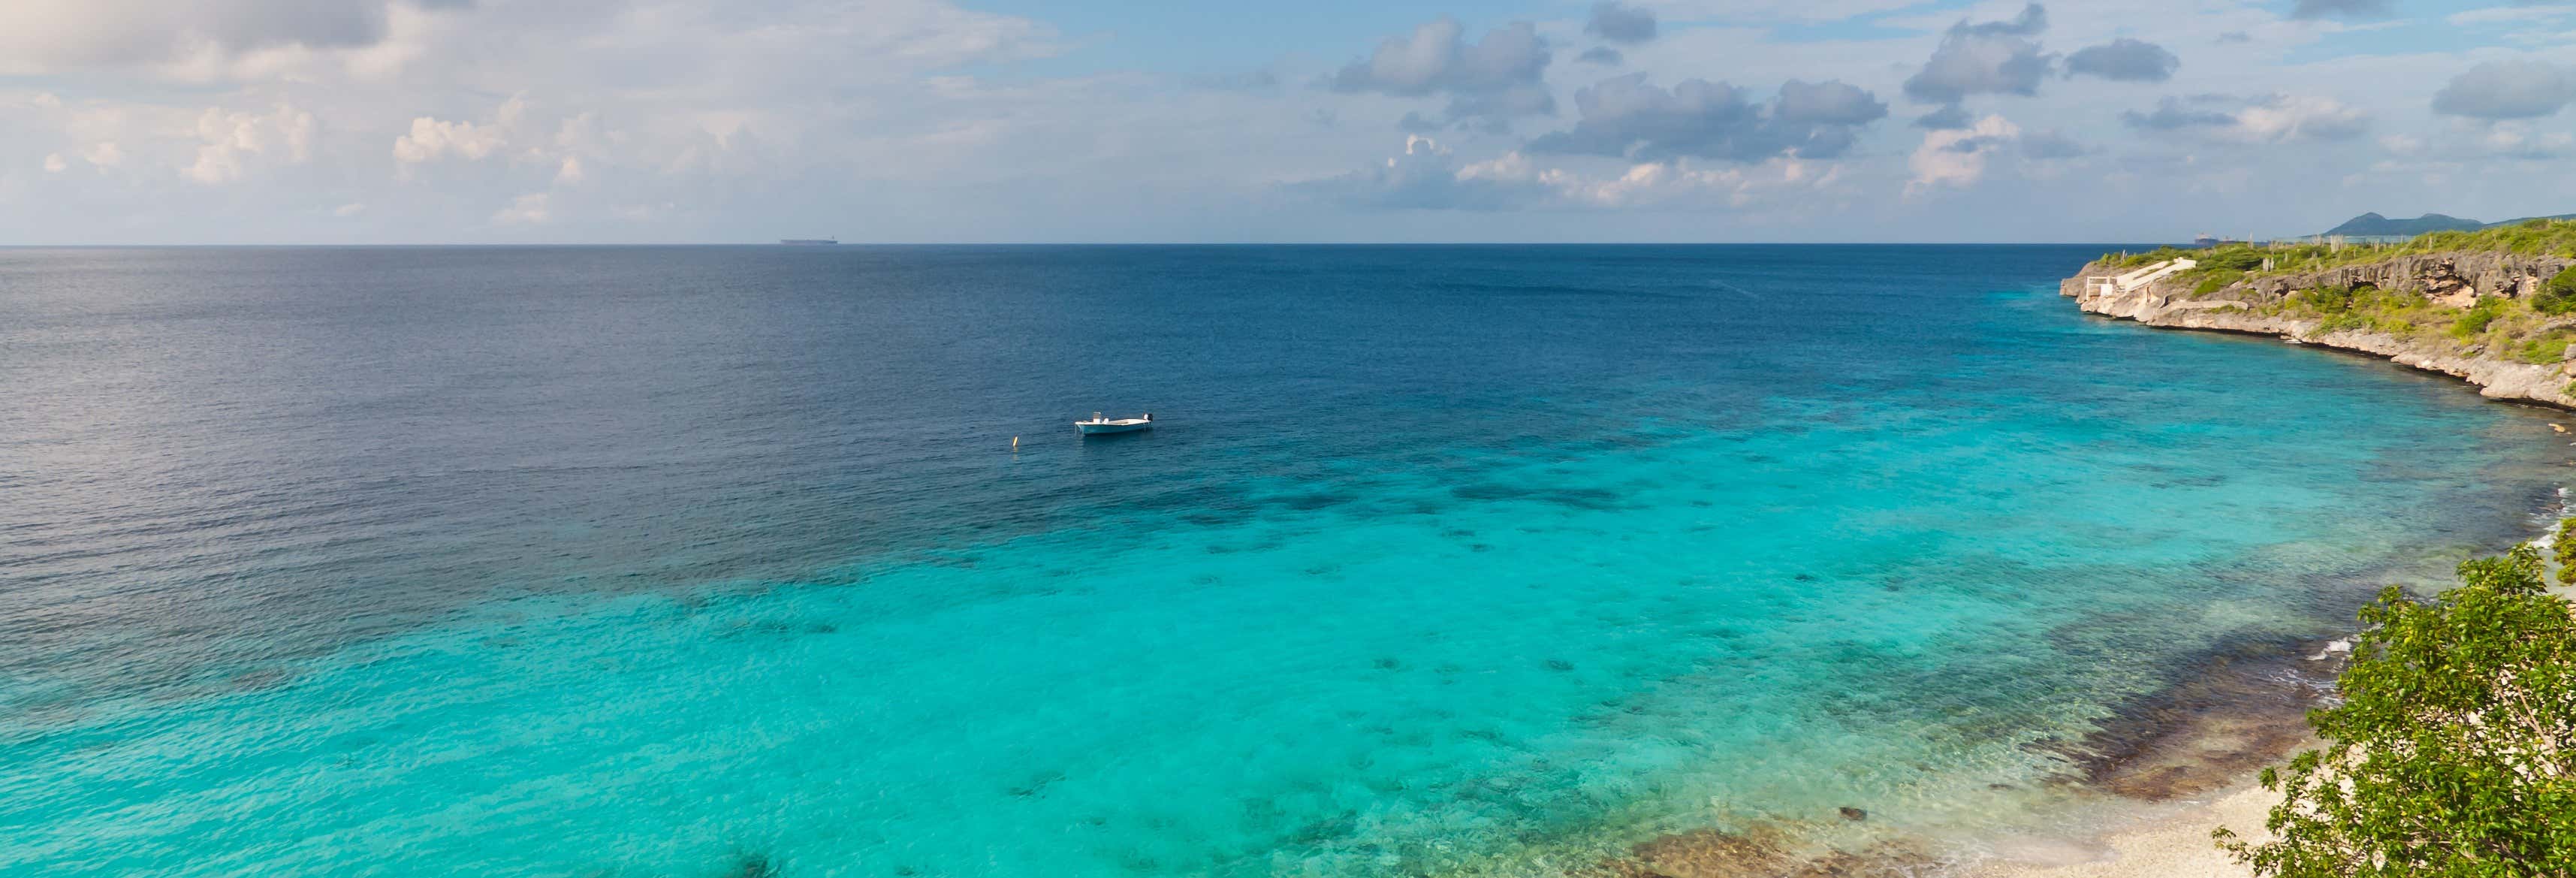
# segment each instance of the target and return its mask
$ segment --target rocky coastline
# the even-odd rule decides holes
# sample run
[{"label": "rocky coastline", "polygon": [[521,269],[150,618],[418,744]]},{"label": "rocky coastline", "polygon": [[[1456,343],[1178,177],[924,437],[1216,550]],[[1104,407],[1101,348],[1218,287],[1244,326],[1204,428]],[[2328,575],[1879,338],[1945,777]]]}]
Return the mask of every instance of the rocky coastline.
[{"label": "rocky coastline", "polygon": [[2576,409],[2576,360],[2535,364],[2445,338],[2406,337],[2364,328],[2330,328],[2324,319],[2287,313],[2279,306],[2293,294],[2306,289],[2368,287],[2416,294],[2433,303],[2456,308],[2472,307],[2482,297],[2527,298],[2548,278],[2576,263],[2576,259],[2555,256],[2468,251],[2403,256],[2311,272],[2259,276],[2205,291],[2184,280],[2165,279],[2128,287],[2098,281],[2126,270],[2099,260],[2061,282],[2060,294],[2074,299],[2082,311],[2159,327],[2254,334],[2386,358],[2405,366],[2452,375],[2479,387],[2483,396]]}]

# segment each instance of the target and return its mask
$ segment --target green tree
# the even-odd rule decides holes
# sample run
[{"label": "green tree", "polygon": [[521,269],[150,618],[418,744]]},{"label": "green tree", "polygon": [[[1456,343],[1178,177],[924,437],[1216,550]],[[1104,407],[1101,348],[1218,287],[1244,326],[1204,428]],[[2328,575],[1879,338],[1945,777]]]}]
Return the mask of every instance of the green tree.
[{"label": "green tree", "polygon": [[2542,284],[2541,289],[2532,296],[2531,307],[2540,313],[2556,315],[2576,312],[2576,267],[2569,267]]},{"label": "green tree", "polygon": [[2275,839],[2255,845],[2219,829],[2218,842],[2261,875],[2289,878],[2503,878],[2576,876],[2576,623],[2567,600],[2545,593],[2540,553],[2527,545],[2502,556],[2465,562],[2459,569],[2462,584],[2430,601],[2417,601],[2392,586],[2360,614],[2369,629],[2357,639],[2351,663],[2338,679],[2342,702],[2308,715],[2325,745],[2261,775],[2262,785],[2285,796],[2266,821]]}]

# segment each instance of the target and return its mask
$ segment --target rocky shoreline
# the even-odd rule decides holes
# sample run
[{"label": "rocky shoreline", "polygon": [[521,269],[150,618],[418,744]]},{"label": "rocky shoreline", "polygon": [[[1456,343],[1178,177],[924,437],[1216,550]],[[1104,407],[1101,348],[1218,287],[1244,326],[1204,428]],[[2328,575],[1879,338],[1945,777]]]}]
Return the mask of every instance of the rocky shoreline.
[{"label": "rocky shoreline", "polygon": [[2106,287],[2089,279],[2119,274],[2123,269],[2095,261],[2060,283],[2060,295],[2075,299],[2082,311],[2157,327],[2254,334],[2386,358],[2405,366],[2452,375],[2479,387],[2483,396],[2576,409],[2576,360],[2545,364],[2522,362],[2440,340],[2412,339],[2364,329],[2321,330],[2326,320],[2282,315],[2272,307],[2302,288],[2365,286],[2418,293],[2432,301],[2457,307],[2473,304],[2479,296],[2524,297],[2543,279],[2576,262],[2560,257],[2468,252],[2410,256],[2304,274],[2271,276],[2235,282],[2205,294],[2176,280],[2160,280],[2130,288]]}]

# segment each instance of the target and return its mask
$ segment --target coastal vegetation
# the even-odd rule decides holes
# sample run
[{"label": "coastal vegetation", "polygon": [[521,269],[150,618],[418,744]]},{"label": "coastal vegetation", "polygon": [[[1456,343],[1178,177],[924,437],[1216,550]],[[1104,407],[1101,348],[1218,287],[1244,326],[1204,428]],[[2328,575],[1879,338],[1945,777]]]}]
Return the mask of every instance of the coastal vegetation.
[{"label": "coastal vegetation", "polygon": [[[2576,517],[2560,523],[2546,551],[2529,546],[2460,565],[2458,585],[2430,598],[2391,587],[2359,614],[2367,628],[2350,643],[2352,660],[2338,678],[2336,699],[2306,717],[2321,745],[2261,774],[2262,786],[2281,795],[2258,839],[2217,831],[2219,845],[2264,878],[2576,878],[2576,604],[2548,590],[2549,580],[2576,586]],[[2291,243],[2111,254],[2060,288],[2089,311],[2166,326],[2272,333],[2464,377],[2498,398],[2530,399],[2576,408],[2576,223],[2552,218],[2464,231],[2440,231],[2395,244]],[[2193,259],[2193,267],[2141,284],[2102,285],[2097,278],[2179,258]]]},{"label": "coastal vegetation", "polygon": [[2527,255],[2552,255],[2576,258],[2576,220],[2536,219],[2512,225],[2491,227],[2475,231],[2441,231],[2421,235],[2398,244],[2337,244],[2329,241],[2277,242],[2263,244],[2231,243],[2209,248],[2163,247],[2144,252],[2105,254],[2104,263],[2123,268],[2136,268],[2175,258],[2191,258],[2202,264],[2184,275],[2204,277],[2217,270],[2234,270],[2251,274],[2287,274],[2377,261],[2395,257],[2457,251],[2488,251]]},{"label": "coastal vegetation", "polygon": [[2576,258],[2576,220],[2542,219],[2472,231],[2439,231],[2392,245],[2337,245],[2323,242],[2258,244],[2232,243],[2204,249],[2161,248],[2140,253],[2106,254],[2103,265],[2124,271],[2176,258],[2190,258],[2198,264],[2166,281],[2189,291],[2180,298],[2217,300],[2215,307],[2251,315],[2307,321],[2309,338],[2351,331],[2378,333],[2415,346],[2468,356],[2542,365],[2562,362],[2576,337],[2576,265],[2556,272],[2522,295],[2435,296],[2416,289],[2386,289],[2369,283],[2366,272],[2336,272],[2332,269],[2414,257],[2448,257],[2463,253],[2499,253],[2530,257]]},{"label": "coastal vegetation", "polygon": [[[2566,272],[2528,301],[2486,296],[2467,308],[2451,307],[2413,293],[2366,287],[2314,288],[2293,293],[2279,302],[2253,307],[2257,313],[2317,320],[2312,336],[2359,329],[2417,341],[2445,338],[2467,351],[2520,362],[2540,364],[2561,362],[2570,343],[2576,341],[2576,319],[2565,316],[2576,309],[2576,277]],[[2549,293],[2563,281],[2565,292]]]},{"label": "coastal vegetation", "polygon": [[[2261,775],[2261,785],[2284,796],[2265,823],[2274,838],[2256,843],[2222,829],[2214,833],[2221,846],[2260,875],[2284,878],[2356,878],[2360,876],[2455,876],[2465,878],[2576,875],[2576,617],[2568,600],[2545,591],[2545,565],[2538,550],[2527,546],[2459,566],[2460,585],[2424,601],[2392,586],[2359,615],[2368,627],[2353,646],[2352,661],[2338,679],[2340,702],[2311,712],[2308,721],[2325,744]],[[2560,525],[2555,554],[2562,563],[2574,557],[2576,518]]]},{"label": "coastal vegetation", "polygon": [[2576,518],[2563,518],[2554,531],[2552,542],[2553,559],[2558,566],[2558,582],[2563,585],[2576,585]]}]

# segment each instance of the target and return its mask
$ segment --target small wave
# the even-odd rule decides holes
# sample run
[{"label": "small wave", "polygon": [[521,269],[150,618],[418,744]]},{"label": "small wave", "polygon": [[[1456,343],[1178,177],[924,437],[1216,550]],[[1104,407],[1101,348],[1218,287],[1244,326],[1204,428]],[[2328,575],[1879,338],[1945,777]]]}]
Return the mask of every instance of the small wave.
[{"label": "small wave", "polygon": [[1752,291],[1723,280],[1711,279],[1707,282],[1709,287],[1722,291],[1734,293],[1749,298],[1764,298],[1761,294]]}]

